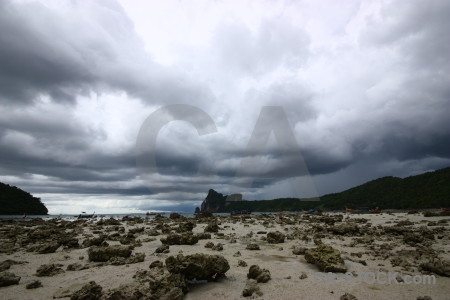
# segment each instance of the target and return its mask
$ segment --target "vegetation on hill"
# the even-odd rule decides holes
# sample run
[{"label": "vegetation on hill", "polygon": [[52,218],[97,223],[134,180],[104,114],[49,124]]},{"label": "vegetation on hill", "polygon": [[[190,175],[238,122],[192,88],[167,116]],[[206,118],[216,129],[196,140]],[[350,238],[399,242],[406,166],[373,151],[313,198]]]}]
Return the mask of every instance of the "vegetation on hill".
[{"label": "vegetation on hill", "polygon": [[328,194],[320,197],[320,201],[310,201],[315,199],[284,198],[269,200],[241,201],[225,202],[227,197],[210,189],[208,196],[202,204],[201,211],[209,210],[219,212],[225,212],[245,210],[265,212],[276,211],[297,211],[310,209],[312,208],[326,210],[341,210],[345,208],[350,208],[367,207],[372,209],[376,207],[383,209],[410,209],[450,207],[450,167],[439,170],[405,178],[389,177],[383,177],[366,183],[339,193]]},{"label": "vegetation on hill", "polygon": [[44,204],[40,200],[40,198],[33,197],[30,193],[24,191],[14,186],[7,185],[9,184],[0,183],[0,215],[19,215],[23,214],[32,215],[46,215],[48,211]]}]

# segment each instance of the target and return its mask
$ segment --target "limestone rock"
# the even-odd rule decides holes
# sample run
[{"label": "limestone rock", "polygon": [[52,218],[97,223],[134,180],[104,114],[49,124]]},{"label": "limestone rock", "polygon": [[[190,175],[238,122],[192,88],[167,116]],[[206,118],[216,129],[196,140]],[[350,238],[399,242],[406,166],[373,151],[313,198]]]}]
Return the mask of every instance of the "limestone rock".
[{"label": "limestone rock", "polygon": [[13,273],[9,272],[1,272],[0,275],[0,287],[10,286],[11,285],[18,284],[21,278],[22,277],[17,276]]},{"label": "limestone rock", "polygon": [[184,234],[168,234],[166,238],[162,238],[160,239],[163,244],[174,245],[193,245],[197,243],[198,239],[197,235],[195,235],[186,233]]},{"label": "limestone rock", "polygon": [[339,251],[326,244],[320,244],[318,247],[311,249],[306,250],[305,254],[305,258],[308,263],[315,264],[321,271],[326,272],[339,272],[344,273],[348,270],[345,266],[344,261],[341,257]]},{"label": "limestone rock", "polygon": [[48,277],[56,275],[62,273],[64,273],[64,270],[60,267],[63,265],[57,264],[44,264],[39,267],[36,272],[36,276],[41,277],[47,276]]},{"label": "limestone rock", "polygon": [[271,244],[284,243],[285,237],[286,236],[282,233],[278,231],[274,231],[276,232],[269,232],[267,235],[267,242]]},{"label": "limestone rock", "polygon": [[260,250],[260,249],[259,245],[255,244],[248,244],[246,247],[247,250]]},{"label": "limestone rock", "polygon": [[262,269],[257,265],[252,265],[250,268],[248,273],[247,276],[248,279],[255,279],[259,284],[259,282],[264,283],[270,280],[271,278],[270,271],[266,269]]},{"label": "limestone rock", "polygon": [[33,289],[38,288],[43,286],[41,282],[42,281],[36,280],[35,280],[31,282],[26,285],[26,289]]},{"label": "limestone rock", "polygon": [[102,294],[102,287],[98,285],[95,281],[92,281],[85,285],[79,290],[72,294],[70,299],[73,300],[98,300],[101,298]]},{"label": "limestone rock", "polygon": [[196,254],[184,256],[180,254],[177,256],[171,256],[167,258],[165,262],[167,268],[170,273],[181,274],[185,276],[189,280],[195,279],[200,280],[214,280],[224,275],[230,268],[228,261],[222,256],[216,255]]},{"label": "limestone rock", "polygon": [[258,296],[262,296],[263,294],[260,289],[258,285],[256,280],[251,279],[246,282],[246,285],[243,291],[242,292],[242,296],[245,297],[249,297],[253,295],[253,294],[257,294]]},{"label": "limestone rock", "polygon": [[89,247],[88,253],[89,259],[90,261],[99,262],[105,262],[109,260],[114,257],[124,257],[126,258],[130,256],[132,252],[131,248],[127,246],[113,245],[115,246],[101,247],[94,246],[90,248]]}]

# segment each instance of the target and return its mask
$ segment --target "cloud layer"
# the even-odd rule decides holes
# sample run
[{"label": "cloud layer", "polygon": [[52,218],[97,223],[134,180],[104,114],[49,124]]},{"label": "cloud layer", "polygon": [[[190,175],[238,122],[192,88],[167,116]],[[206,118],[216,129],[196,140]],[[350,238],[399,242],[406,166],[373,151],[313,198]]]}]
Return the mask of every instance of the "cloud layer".
[{"label": "cloud layer", "polygon": [[[88,208],[100,212],[127,212],[140,209],[189,210],[203,199],[208,189],[213,188],[225,193],[240,192],[248,199],[264,199],[289,196],[302,197],[339,191],[374,178],[387,175],[406,176],[450,165],[450,122],[447,115],[450,110],[450,26],[448,1],[347,1],[339,4],[334,1],[258,1],[197,2],[73,1],[0,1],[0,180],[21,187],[41,197],[52,213],[77,213]],[[161,128],[155,148],[158,172],[141,176],[136,165],[135,157],[138,134],[145,119],[158,109],[171,104],[187,104],[201,109],[213,120],[218,131],[200,136],[193,125],[183,121],[174,121]],[[269,119],[255,127],[262,110],[268,106],[281,106],[290,127],[251,148],[249,144],[252,137],[263,137],[283,121]],[[304,161],[311,177],[305,176]]]}]

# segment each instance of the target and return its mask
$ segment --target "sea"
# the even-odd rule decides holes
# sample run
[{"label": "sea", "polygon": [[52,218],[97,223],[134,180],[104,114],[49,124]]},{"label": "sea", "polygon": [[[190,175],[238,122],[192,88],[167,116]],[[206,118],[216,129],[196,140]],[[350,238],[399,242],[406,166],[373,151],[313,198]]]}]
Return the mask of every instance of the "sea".
[{"label": "sea", "polygon": [[[77,220],[79,215],[80,214],[62,214],[54,215],[51,214],[47,215],[27,215],[24,219],[24,215],[0,215],[0,219],[22,219],[29,220],[39,218],[44,220],[48,220],[57,218],[65,220]],[[116,219],[121,219],[126,216],[131,217],[139,217],[143,218],[152,219],[157,215],[148,215],[145,213],[131,213],[127,214],[95,214],[94,217],[88,220],[97,220],[113,218]],[[303,212],[252,212],[252,215],[265,214],[297,214]],[[192,218],[196,215],[193,213],[187,213],[179,212],[179,214],[188,218]],[[213,215],[220,216],[229,216],[231,213],[213,213]],[[163,212],[158,214],[169,218],[170,213]]]}]

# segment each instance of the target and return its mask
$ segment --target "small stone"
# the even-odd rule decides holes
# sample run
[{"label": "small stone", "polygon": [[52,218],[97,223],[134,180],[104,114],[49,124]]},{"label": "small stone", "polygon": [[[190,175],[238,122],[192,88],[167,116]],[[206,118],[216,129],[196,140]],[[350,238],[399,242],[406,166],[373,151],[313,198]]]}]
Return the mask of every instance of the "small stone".
[{"label": "small stone", "polygon": [[72,294],[70,299],[73,300],[98,300],[101,298],[102,294],[102,287],[98,285],[95,281],[92,281],[85,285],[79,290]]},{"label": "small stone", "polygon": [[216,244],[216,245],[212,247],[212,250],[218,251],[222,251],[223,249],[223,244],[220,243]]},{"label": "small stone", "polygon": [[35,280],[31,282],[26,285],[26,289],[33,289],[38,288],[43,286],[41,282],[42,281],[36,280]]},{"label": "small stone", "polygon": [[39,267],[36,272],[36,276],[41,277],[47,276],[48,277],[56,275],[62,273],[64,273],[64,270],[60,267],[63,265],[57,264],[44,264]]},{"label": "small stone", "polygon": [[247,263],[245,261],[241,260],[238,261],[238,266],[242,267],[246,267],[247,265]]},{"label": "small stone", "polygon": [[247,250],[260,250],[260,249],[259,245],[255,244],[248,244],[246,247]]},{"label": "small stone", "polygon": [[207,242],[204,247],[207,248],[213,248],[214,247],[214,243],[212,242]]},{"label": "small stone", "polygon": [[162,245],[158,247],[155,251],[155,253],[168,253],[170,252],[169,247],[171,247],[167,244],[162,244]]},{"label": "small stone", "polygon": [[349,293],[346,293],[340,297],[340,300],[357,300],[357,298],[353,295]]},{"label": "small stone", "polygon": [[164,266],[163,262],[156,260],[157,261],[153,261],[149,266],[150,269],[155,268],[163,268]]},{"label": "small stone", "polygon": [[307,274],[304,272],[303,271],[299,278],[300,279],[302,280],[308,278]]}]

